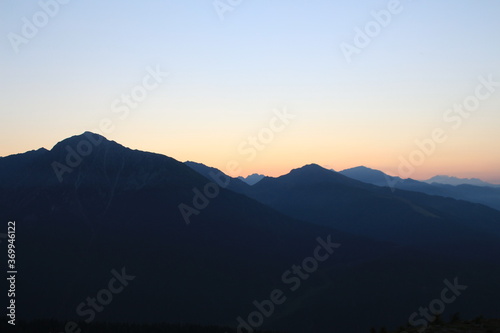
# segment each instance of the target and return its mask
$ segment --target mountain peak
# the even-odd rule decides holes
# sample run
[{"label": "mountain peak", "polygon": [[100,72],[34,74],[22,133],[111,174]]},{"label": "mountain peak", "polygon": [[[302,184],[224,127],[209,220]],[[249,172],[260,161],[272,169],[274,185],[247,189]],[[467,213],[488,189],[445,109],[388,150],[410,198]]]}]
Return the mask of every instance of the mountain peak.
[{"label": "mountain peak", "polygon": [[303,167],[291,170],[287,175],[282,176],[278,178],[284,181],[291,182],[297,184],[326,183],[347,184],[358,185],[358,181],[351,179],[337,172],[330,170],[324,168],[317,164],[312,164],[303,165]]},{"label": "mountain peak", "polygon": [[113,144],[122,147],[121,145],[113,141],[111,141],[99,134],[88,131],[85,131],[84,133],[67,138],[57,143],[51,150],[56,152],[61,150],[65,151],[67,146],[70,146],[72,149],[86,151],[102,145],[106,145]]},{"label": "mountain peak", "polygon": [[243,177],[241,176],[237,178],[244,182],[251,186],[254,185],[266,177],[265,175],[255,173],[251,175],[248,175],[247,177]]},{"label": "mountain peak", "polygon": [[364,166],[356,166],[358,167],[354,167],[349,169],[342,170],[345,171],[351,170],[364,171],[374,171],[381,172],[378,170],[374,169]]},{"label": "mountain peak", "polygon": [[309,171],[330,171],[326,169],[315,163],[310,163],[312,164],[307,164],[299,168],[295,169],[292,170],[292,172],[296,170]]},{"label": "mountain peak", "polygon": [[340,172],[343,175],[356,180],[375,185],[380,186],[389,186],[388,180],[389,181],[396,179],[401,180],[400,178],[394,177],[389,176],[383,172],[379,170],[373,169],[363,166],[359,166],[354,168],[346,169]]},{"label": "mountain peak", "polygon": [[313,164],[308,164],[301,167],[300,168],[292,169],[288,175],[307,176],[323,174],[330,174],[333,172],[331,171],[326,169],[318,165],[319,164],[311,163]]},{"label": "mountain peak", "polygon": [[364,166],[358,166],[356,167],[355,167],[343,170],[341,173],[355,173],[376,174],[380,175],[381,174],[385,174],[382,171]]}]

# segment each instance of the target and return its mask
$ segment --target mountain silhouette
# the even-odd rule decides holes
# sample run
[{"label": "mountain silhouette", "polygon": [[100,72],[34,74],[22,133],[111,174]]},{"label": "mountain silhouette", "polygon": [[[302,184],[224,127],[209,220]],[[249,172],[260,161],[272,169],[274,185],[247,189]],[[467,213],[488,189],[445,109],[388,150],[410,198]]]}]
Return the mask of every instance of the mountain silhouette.
[{"label": "mountain silhouette", "polygon": [[481,186],[496,187],[500,187],[500,185],[493,184],[485,182],[477,178],[460,178],[443,175],[438,175],[424,181],[425,182],[430,184],[435,183],[443,184],[448,185],[466,185]]},{"label": "mountain silhouette", "polygon": [[[495,211],[482,206],[434,197],[412,192],[395,197],[390,190],[357,181],[312,164],[277,178],[267,177],[253,186],[227,179],[220,172],[215,179],[194,171],[192,167],[166,156],[130,149],[92,133],[87,132],[62,141],[49,150],[42,149],[0,159],[0,221],[16,221],[16,256],[19,262],[17,309],[20,319],[85,320],[77,311],[78,306],[90,297],[101,297],[115,271],[124,271],[135,278],[100,311],[95,311],[95,321],[150,323],[160,322],[239,326],[238,318],[245,320],[277,289],[282,291],[287,301],[274,306],[272,315],[264,316],[260,329],[274,329],[289,332],[367,332],[371,326],[398,325],[422,304],[428,304],[442,288],[442,280],[456,277],[471,287],[449,308],[459,307],[462,314],[471,316],[478,312],[491,317],[498,312],[497,252],[493,244],[498,238],[492,219],[499,221]],[[340,244],[327,260],[320,262],[303,278],[285,281],[295,266],[309,265],[319,244],[318,238]],[[239,194],[228,187],[234,182],[241,185]],[[189,225],[180,207],[189,207]],[[422,237],[418,243],[406,228]],[[218,171],[198,164],[198,170]],[[460,240],[462,248],[450,247]],[[435,242],[440,237],[442,246],[438,247]],[[477,216],[473,227],[470,216]]]},{"label": "mountain silhouette", "polygon": [[[456,183],[462,185],[452,185],[426,181],[423,182],[411,179],[402,179],[398,177],[392,177],[380,171],[364,167],[358,167],[341,171],[340,173],[351,178],[367,183],[385,187],[390,187],[394,190],[397,189],[420,192],[432,195],[448,197],[460,200],[464,200],[485,205],[500,211],[500,189],[491,184],[489,186],[481,185],[462,184],[458,179]],[[438,176],[432,179],[447,179],[450,177],[442,176]],[[479,182],[471,181],[471,183],[480,184]]]},{"label": "mountain silhouette", "polygon": [[266,175],[258,174],[255,173],[246,177],[239,177],[237,178],[243,181],[249,185],[254,185],[264,178],[265,176]]}]

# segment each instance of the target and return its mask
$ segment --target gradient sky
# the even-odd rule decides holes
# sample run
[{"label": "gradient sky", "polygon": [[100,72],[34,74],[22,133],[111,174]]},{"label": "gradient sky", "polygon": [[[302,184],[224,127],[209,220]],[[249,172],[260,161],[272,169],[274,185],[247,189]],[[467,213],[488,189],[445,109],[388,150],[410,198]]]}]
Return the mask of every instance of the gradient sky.
[{"label": "gradient sky", "polygon": [[[400,1],[401,12],[392,15],[391,22],[347,63],[340,46],[343,42],[353,44],[356,26],[362,29],[373,19],[370,12],[386,9],[391,1],[271,0],[244,0],[220,19],[211,0],[181,1],[73,1],[60,6],[59,11],[15,52],[9,37],[10,32],[22,36],[23,16],[31,22],[41,9],[39,2],[2,0],[0,4],[0,130],[0,157],[42,147],[49,149],[64,138],[98,128],[101,119],[109,118],[115,128],[104,136],[132,148],[161,153],[181,161],[192,160],[216,167],[228,173],[227,162],[233,160],[240,166],[239,175],[259,173],[276,176],[308,163],[315,163],[337,170],[363,165],[399,176],[400,157],[407,159],[418,148],[414,141],[430,139],[435,128],[442,128],[448,137],[407,176],[423,180],[440,173],[461,177],[477,177],[500,184],[500,86],[454,130],[455,123],[442,120],[448,109],[474,95],[480,76],[500,81],[500,1],[494,0]],[[148,69],[159,66],[170,75],[122,120],[112,107],[113,101],[140,85]],[[275,109],[285,110],[296,116],[252,157],[237,151],[252,136],[256,136],[273,121]]]}]

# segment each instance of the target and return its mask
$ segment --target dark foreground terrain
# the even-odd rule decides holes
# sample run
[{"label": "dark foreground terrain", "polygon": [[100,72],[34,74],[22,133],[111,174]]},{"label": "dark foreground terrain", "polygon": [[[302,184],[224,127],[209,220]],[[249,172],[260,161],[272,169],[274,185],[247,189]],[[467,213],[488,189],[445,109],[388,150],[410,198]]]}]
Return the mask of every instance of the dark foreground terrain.
[{"label": "dark foreground terrain", "polygon": [[[53,333],[165,333],[234,333],[237,331],[233,328],[218,326],[204,326],[184,324],[168,324],[164,323],[154,324],[134,324],[112,323],[97,323],[87,324],[84,322],[79,322],[72,326],[67,326],[69,329],[62,329],[69,323],[55,320],[36,320],[34,321],[21,321],[16,324],[15,328],[11,325],[9,325],[4,322],[0,325],[1,332],[8,332],[13,331],[27,333],[38,333],[42,332]],[[253,333],[284,333],[276,331],[264,331],[258,330]]]},{"label": "dark foreground terrain", "polygon": [[[234,328],[217,326],[204,326],[184,324],[169,324],[163,323],[150,325],[115,323],[99,323],[87,324],[83,322],[74,323],[78,325],[67,330],[60,330],[69,323],[53,320],[39,320],[37,321],[22,321],[18,322],[15,328],[3,322],[0,326],[2,332],[7,332],[15,330],[16,332],[31,333],[45,332],[56,333],[233,333],[237,332]],[[466,321],[457,320],[447,323],[441,321],[437,321],[429,325],[426,329],[411,327],[403,327],[390,333],[415,333],[419,332],[434,333],[500,333],[500,319],[486,319],[479,317],[475,319]],[[377,329],[372,328],[370,333],[384,333],[388,332],[385,328]],[[287,332],[257,330],[252,333],[285,333]]]},{"label": "dark foreground terrain", "polygon": [[[424,329],[422,328],[409,327],[401,328],[392,333],[411,333],[415,332],[438,333],[453,333],[457,332],[472,333],[496,333],[500,332],[500,319],[485,319],[482,317],[478,317],[473,320],[462,321],[460,320],[453,320],[449,323],[445,323],[439,320],[431,324]],[[377,332],[376,330],[372,330],[372,332]],[[387,332],[382,329],[381,332]]]}]

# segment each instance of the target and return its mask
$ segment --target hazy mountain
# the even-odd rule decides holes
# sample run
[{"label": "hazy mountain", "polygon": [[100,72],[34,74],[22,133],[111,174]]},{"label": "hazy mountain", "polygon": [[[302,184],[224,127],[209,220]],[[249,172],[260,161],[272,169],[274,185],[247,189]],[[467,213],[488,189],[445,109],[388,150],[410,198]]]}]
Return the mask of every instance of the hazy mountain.
[{"label": "hazy mountain", "polygon": [[[257,309],[255,304],[271,298],[272,291],[280,289],[285,297],[283,304],[277,304],[259,329],[277,329],[290,332],[367,332],[370,326],[398,325],[420,306],[439,295],[443,280],[456,277],[470,287],[456,303],[447,306],[447,311],[460,311],[472,317],[477,311],[486,315],[498,314],[498,264],[489,264],[499,253],[489,244],[496,232],[489,219],[498,217],[482,206],[474,208],[464,204],[455,214],[463,219],[452,220],[444,213],[436,219],[432,214],[442,214],[434,205],[441,206],[443,202],[433,203],[433,196],[393,198],[388,190],[384,193],[377,187],[359,182],[313,165],[292,171],[289,175],[278,178],[266,178],[252,187],[245,184],[240,189],[255,191],[243,195],[213,184],[232,184],[222,174],[209,180],[186,165],[166,156],[132,150],[90,132],[61,141],[49,151],[43,149],[0,159],[0,221],[16,220],[16,257],[19,263],[16,299],[19,318],[88,319],[91,307],[85,307],[87,315],[79,316],[76,309],[90,297],[102,297],[115,270],[135,277],[100,311],[94,311],[96,321],[161,322],[238,326],[237,317],[246,318]],[[259,199],[279,208],[280,202],[290,200],[303,209],[335,205],[342,214],[352,214],[347,221],[359,235],[331,228],[335,223],[316,224],[319,213],[311,210],[306,222],[286,215],[299,215],[293,209],[284,214],[249,197],[261,193],[268,186],[271,193]],[[391,231],[386,227],[401,224],[413,230],[411,218],[424,217],[431,213],[430,219],[420,219],[425,232],[419,234],[421,244],[432,244],[434,239],[441,237],[443,249],[430,248],[422,252],[412,243],[403,228]],[[319,243],[318,237],[326,242],[330,234],[331,241],[342,245],[307,274],[298,275],[291,271],[311,262]],[[399,242],[387,243],[361,236],[371,234],[379,239],[384,232]],[[363,219],[365,208],[372,215],[370,233],[362,230],[367,224]],[[476,229],[468,230],[470,215],[477,215]],[[188,225],[180,210],[181,206],[189,207]],[[490,249],[488,258],[476,260],[486,246]],[[338,215],[326,216],[330,211],[324,210],[325,220],[336,222]],[[443,209],[455,210],[454,200],[449,199]],[[379,210],[391,209],[390,213],[380,214],[372,207],[380,203]],[[462,249],[448,247],[460,238]],[[450,223],[457,223],[457,232],[446,229]],[[469,237],[461,238],[463,228],[470,232]],[[364,194],[355,202],[351,202],[356,194]],[[338,201],[331,196],[339,190]],[[477,246],[471,243],[471,237],[476,237]],[[311,204],[312,200],[321,200],[317,206]],[[430,221],[438,227],[428,228]],[[426,232],[439,232],[439,237]],[[466,250],[474,253],[464,257]],[[373,233],[379,227],[383,233]],[[489,228],[490,236],[483,234]]]},{"label": "hazy mountain", "polygon": [[265,177],[267,176],[260,174],[253,173],[255,174],[250,175],[246,177],[238,177],[238,179],[239,179],[250,185],[254,185],[257,183]]},{"label": "hazy mountain", "polygon": [[339,172],[341,174],[350,178],[358,180],[367,183],[379,186],[389,186],[390,182],[403,181],[403,179],[396,177],[389,176],[381,171],[368,168],[363,166],[353,168],[344,170]]},{"label": "hazy mountain", "polygon": [[430,183],[418,181],[411,179],[402,179],[398,177],[394,177],[387,175],[381,171],[375,170],[363,166],[341,171],[340,173],[351,178],[367,183],[385,187],[390,187],[393,189],[422,192],[431,195],[436,195],[483,204],[492,208],[500,210],[500,188],[493,187],[495,185],[487,186],[463,185],[450,185],[435,183]]},{"label": "hazy mountain", "polygon": [[427,180],[422,181],[430,184],[435,183],[450,185],[455,185],[453,186],[462,185],[485,186],[490,187],[500,187],[500,185],[493,184],[485,182],[477,178],[460,178],[442,175],[438,175]]},{"label": "hazy mountain", "polygon": [[390,176],[378,170],[368,168],[363,166],[353,168],[344,170],[339,172],[341,174],[354,179],[367,183],[379,186],[421,192],[433,195],[444,195],[446,194],[433,186],[410,178],[406,179],[403,179],[399,177]]}]

